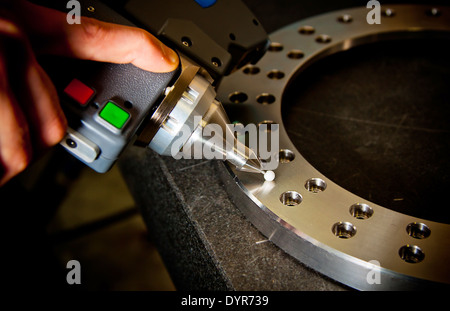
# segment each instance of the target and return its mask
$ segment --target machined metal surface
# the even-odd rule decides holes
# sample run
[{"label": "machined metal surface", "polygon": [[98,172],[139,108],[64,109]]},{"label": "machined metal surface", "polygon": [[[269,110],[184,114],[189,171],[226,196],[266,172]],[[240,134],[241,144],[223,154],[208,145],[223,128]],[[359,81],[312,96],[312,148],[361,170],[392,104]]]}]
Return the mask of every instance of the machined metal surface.
[{"label": "machined metal surface", "polygon": [[276,180],[267,183],[260,174],[248,174],[228,168],[233,180],[225,183],[233,200],[255,226],[275,244],[308,266],[340,282],[357,289],[370,290],[413,289],[450,284],[450,225],[419,218],[396,212],[357,196],[331,181],[303,158],[300,150],[295,147],[283,125],[281,110],[283,94],[290,81],[311,64],[324,57],[359,45],[378,41],[409,37],[435,36],[448,39],[450,32],[450,8],[409,5],[393,5],[382,9],[381,24],[369,24],[366,19],[369,8],[354,8],[328,13],[292,24],[270,35],[271,43],[268,53],[256,64],[246,67],[223,80],[219,88],[218,99],[230,109],[237,105],[248,114],[246,122],[280,124],[280,139],[279,166],[276,170]]},{"label": "machined metal surface", "polygon": [[[244,170],[248,172],[263,173],[260,168],[261,164],[253,151],[236,139],[232,130],[227,126],[230,122],[220,102],[215,99],[216,93],[211,83],[212,79],[207,72],[184,57],[181,57],[182,71],[174,85],[166,89],[166,97],[153,114],[148,124],[139,135],[136,144],[143,146],[147,145],[158,154],[180,158],[217,158],[226,160],[232,164],[239,170]],[[209,131],[204,130],[210,125],[216,128]],[[209,149],[209,153],[207,156],[203,151]],[[217,134],[211,137],[211,132]],[[229,149],[225,146],[234,146]],[[221,131],[222,135],[216,135]]]}]

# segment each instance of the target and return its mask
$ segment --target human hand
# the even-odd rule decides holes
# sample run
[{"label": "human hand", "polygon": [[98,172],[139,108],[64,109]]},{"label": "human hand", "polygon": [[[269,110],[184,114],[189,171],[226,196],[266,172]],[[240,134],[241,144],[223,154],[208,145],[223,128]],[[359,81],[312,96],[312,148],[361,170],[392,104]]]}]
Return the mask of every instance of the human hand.
[{"label": "human hand", "polygon": [[69,25],[66,20],[67,14],[35,5],[23,0],[13,0],[0,4],[0,186],[25,169],[33,158],[43,150],[58,143],[65,136],[67,123],[59,103],[57,93],[51,81],[36,59],[36,54],[45,53],[96,61],[116,63],[131,63],[142,69],[155,72],[166,72],[175,70],[178,65],[178,57],[175,52],[165,46],[151,34],[141,29],[102,22],[91,18],[82,17],[80,24]]}]

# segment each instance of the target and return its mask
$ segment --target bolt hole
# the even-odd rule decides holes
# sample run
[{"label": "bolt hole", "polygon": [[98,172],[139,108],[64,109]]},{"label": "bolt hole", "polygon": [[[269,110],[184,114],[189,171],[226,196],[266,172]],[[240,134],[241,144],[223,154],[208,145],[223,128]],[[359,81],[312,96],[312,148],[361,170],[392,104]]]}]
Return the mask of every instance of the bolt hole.
[{"label": "bolt hole", "polygon": [[245,102],[248,98],[247,94],[246,94],[242,92],[235,92],[229,95],[229,100],[233,103],[237,104]]},{"label": "bolt hole", "polygon": [[95,11],[95,7],[91,6],[90,5],[87,9],[89,12],[94,13]]},{"label": "bolt hole", "polygon": [[66,142],[67,146],[73,149],[75,149],[77,147],[77,143],[73,140],[69,138],[65,140],[67,141]]},{"label": "bolt hole", "polygon": [[233,41],[237,40],[236,39],[236,37],[234,33],[230,33],[229,36],[229,38]]},{"label": "bolt hole", "polygon": [[257,102],[264,105],[271,104],[275,102],[275,98],[272,94],[264,93],[257,97]]},{"label": "bolt hole", "polygon": [[417,246],[413,245],[404,245],[406,246],[402,246],[399,250],[399,254],[400,258],[406,262],[411,263],[418,263],[424,260],[425,256],[425,255],[421,248]]},{"label": "bolt hole", "polygon": [[431,231],[428,226],[422,223],[418,223],[414,222],[414,223],[409,223],[406,229],[407,233],[412,237],[418,239],[423,239],[428,238],[431,233]]},{"label": "bolt hole", "polygon": [[287,55],[288,58],[293,59],[300,59],[304,57],[304,55],[303,51],[299,50],[291,50]]},{"label": "bolt hole", "polygon": [[182,44],[187,47],[191,47],[192,46],[192,42],[190,38],[188,37],[182,37],[181,40]]},{"label": "bolt hole", "polygon": [[272,42],[269,46],[268,50],[272,52],[278,52],[283,50],[283,45],[277,42]]},{"label": "bolt hole", "polygon": [[295,206],[301,203],[303,199],[301,195],[297,192],[293,191],[286,191],[288,192],[284,192],[280,197],[280,199],[281,203],[287,206]]},{"label": "bolt hole", "polygon": [[252,20],[252,21],[255,26],[259,26],[259,22],[255,19]]},{"label": "bolt hole", "polygon": [[216,67],[218,67],[222,66],[222,63],[220,59],[216,57],[214,57],[211,59],[211,63]]},{"label": "bolt hole", "polygon": [[382,16],[387,17],[393,17],[397,14],[396,13],[393,9],[389,8],[387,8],[382,11]]},{"label": "bolt hole", "polygon": [[277,70],[274,70],[270,71],[267,75],[267,77],[271,79],[278,80],[284,78],[285,74],[281,71]]},{"label": "bolt hole", "polygon": [[352,16],[348,14],[345,14],[338,17],[338,21],[342,23],[351,23],[353,20]]},{"label": "bolt hole", "polygon": [[327,185],[325,181],[319,178],[312,178],[308,180],[307,180],[305,184],[305,188],[309,191],[315,193],[324,192],[327,186]]},{"label": "bolt hole", "polygon": [[331,40],[332,40],[330,36],[325,34],[321,34],[323,35],[319,35],[316,39],[316,42],[323,44],[325,44],[331,42]]},{"label": "bolt hole", "polygon": [[258,67],[254,66],[246,66],[243,70],[244,74],[251,75],[255,75],[259,73],[260,71],[260,69]]},{"label": "bolt hole", "polygon": [[369,205],[362,203],[356,203],[358,204],[354,204],[351,206],[349,211],[352,216],[358,219],[364,220],[370,218],[373,214],[373,210]]},{"label": "bolt hole", "polygon": [[124,104],[125,108],[130,109],[134,106],[133,105],[130,101],[125,101]]},{"label": "bolt hole", "polygon": [[437,17],[441,16],[442,13],[440,9],[436,8],[432,8],[428,10],[427,9],[426,13],[428,16]]},{"label": "bolt hole", "polygon": [[279,163],[287,163],[292,162],[295,158],[295,153],[290,150],[286,149],[283,149],[279,151]]},{"label": "bolt hole", "polygon": [[333,234],[338,237],[343,239],[347,239],[352,237],[355,236],[356,232],[356,227],[352,224],[348,222],[338,222],[333,225],[332,230]]},{"label": "bolt hole", "polygon": [[310,35],[314,33],[315,33],[315,28],[311,26],[307,25],[300,27],[298,30],[299,33],[303,35]]}]

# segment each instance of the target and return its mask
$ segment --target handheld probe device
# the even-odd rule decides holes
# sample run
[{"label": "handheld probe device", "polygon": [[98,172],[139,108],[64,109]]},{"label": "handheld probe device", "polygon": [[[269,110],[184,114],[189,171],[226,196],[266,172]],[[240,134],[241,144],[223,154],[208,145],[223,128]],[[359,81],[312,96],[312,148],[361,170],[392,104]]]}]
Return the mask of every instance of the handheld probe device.
[{"label": "handheld probe device", "polygon": [[[130,64],[115,64],[52,58],[43,63],[58,91],[69,125],[67,134],[60,144],[73,155],[97,172],[107,172],[130,142],[140,146],[147,146],[162,155],[174,155],[173,150],[182,153],[195,143],[206,143],[201,131],[209,122],[220,125],[225,135],[229,121],[222,106],[215,98],[215,88],[222,77],[247,64],[258,60],[265,52],[268,46],[267,34],[247,7],[238,0],[168,0],[162,1],[134,0],[103,3],[98,1],[81,1],[81,15],[108,22],[144,28],[180,54],[180,65],[177,71],[166,73],[156,73],[144,71]],[[238,170],[263,173],[259,159],[253,151],[244,146],[236,147],[241,143],[236,140],[235,148],[220,150]],[[190,134],[181,139],[181,129],[188,129]],[[68,12],[65,7],[53,7]]]}]

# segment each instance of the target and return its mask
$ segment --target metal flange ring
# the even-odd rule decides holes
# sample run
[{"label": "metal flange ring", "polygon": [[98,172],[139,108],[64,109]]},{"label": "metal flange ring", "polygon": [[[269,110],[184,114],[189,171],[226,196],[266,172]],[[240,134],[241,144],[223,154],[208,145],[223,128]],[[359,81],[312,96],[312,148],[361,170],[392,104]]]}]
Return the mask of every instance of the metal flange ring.
[{"label": "metal flange ring", "polygon": [[[231,197],[247,217],[261,232],[282,249],[308,266],[340,282],[357,289],[367,290],[415,289],[425,286],[450,284],[450,225],[422,219],[393,211],[357,196],[334,183],[306,161],[291,141],[283,125],[281,110],[281,100],[288,83],[307,66],[328,55],[363,44],[381,40],[435,34],[446,37],[450,35],[450,9],[443,7],[436,8],[414,5],[393,5],[383,11],[382,24],[370,25],[366,19],[368,8],[355,8],[328,13],[292,24],[274,33],[270,37],[272,43],[267,53],[256,65],[246,67],[223,80],[219,88],[219,98],[228,110],[239,105],[239,109],[249,114],[253,123],[268,121],[280,124],[280,161],[274,182],[264,182],[262,176],[238,172],[229,167],[233,180],[226,182]],[[381,277],[377,282],[369,279],[376,273]]]}]

